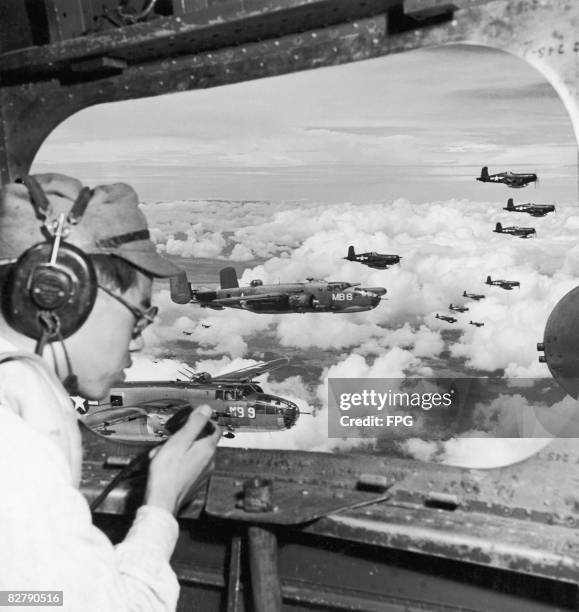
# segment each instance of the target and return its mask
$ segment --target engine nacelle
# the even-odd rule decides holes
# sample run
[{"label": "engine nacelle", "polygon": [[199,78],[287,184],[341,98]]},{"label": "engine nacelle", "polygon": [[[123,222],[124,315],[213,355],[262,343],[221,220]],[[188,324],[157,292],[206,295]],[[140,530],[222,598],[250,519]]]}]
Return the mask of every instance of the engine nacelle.
[{"label": "engine nacelle", "polygon": [[212,379],[212,375],[210,373],[206,372],[200,372],[200,373],[194,375],[194,382],[202,384],[207,384],[211,383]]},{"label": "engine nacelle", "polygon": [[306,293],[302,293],[298,294],[294,294],[289,296],[288,301],[290,307],[297,310],[303,309],[307,309],[312,308],[313,304],[313,295]]}]

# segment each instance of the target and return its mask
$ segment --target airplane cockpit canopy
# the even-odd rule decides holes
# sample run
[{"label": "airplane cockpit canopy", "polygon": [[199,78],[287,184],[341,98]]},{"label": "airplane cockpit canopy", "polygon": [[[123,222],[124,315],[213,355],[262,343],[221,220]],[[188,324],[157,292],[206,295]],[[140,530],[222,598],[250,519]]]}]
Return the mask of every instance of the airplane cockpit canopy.
[{"label": "airplane cockpit canopy", "polygon": [[261,404],[264,409],[266,414],[276,414],[282,418],[284,423],[284,427],[288,429],[294,426],[296,423],[300,413],[298,406],[293,402],[281,397],[264,393],[257,395],[256,402],[257,404]]},{"label": "airplane cockpit canopy", "polygon": [[260,279],[255,279],[250,282],[250,286],[253,287],[263,286],[263,281]]},{"label": "airplane cockpit canopy", "polygon": [[346,282],[331,282],[327,284],[328,291],[342,291],[350,287],[351,285],[350,283]]}]

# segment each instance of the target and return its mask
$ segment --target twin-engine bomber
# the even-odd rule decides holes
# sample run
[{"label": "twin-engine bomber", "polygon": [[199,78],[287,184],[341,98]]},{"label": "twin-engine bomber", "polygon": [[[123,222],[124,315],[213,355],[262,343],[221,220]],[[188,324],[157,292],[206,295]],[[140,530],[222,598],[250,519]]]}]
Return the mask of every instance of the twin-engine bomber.
[{"label": "twin-engine bomber", "polygon": [[187,371],[188,381],[138,381],[122,383],[111,389],[107,398],[99,402],[80,420],[97,433],[122,442],[144,443],[157,441],[166,437],[165,423],[176,412],[187,405],[196,406],[202,404],[209,404],[214,412],[214,416],[227,438],[233,438],[236,432],[254,432],[277,431],[291,428],[295,425],[300,414],[298,406],[287,399],[266,393],[252,380],[257,376],[286,364],[289,359],[282,358],[261,363],[214,377],[208,373]]},{"label": "twin-engine bomber", "polygon": [[377,307],[386,291],[384,287],[359,287],[360,283],[341,282],[307,279],[308,282],[285,283],[264,285],[261,280],[253,280],[247,287],[239,287],[236,271],[231,266],[220,271],[220,289],[213,290],[205,289],[193,290],[185,275],[171,279],[171,297],[174,302],[182,304],[191,302],[206,308],[221,310],[227,307],[269,314],[322,312],[343,313],[352,313],[370,310]]}]

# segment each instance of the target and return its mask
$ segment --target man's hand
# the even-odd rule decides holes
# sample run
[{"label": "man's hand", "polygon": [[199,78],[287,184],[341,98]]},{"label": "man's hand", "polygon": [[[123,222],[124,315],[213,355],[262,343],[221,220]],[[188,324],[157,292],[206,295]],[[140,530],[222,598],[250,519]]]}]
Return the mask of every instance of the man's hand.
[{"label": "man's hand", "polygon": [[212,409],[206,405],[202,405],[191,414],[184,426],[166,441],[163,445],[156,448],[150,464],[145,500],[145,504],[164,508],[173,514],[177,512],[188,492],[210,463],[215,452],[216,446],[221,434],[220,430],[216,425],[212,434],[197,441],[196,439],[203,429],[212,413]]}]

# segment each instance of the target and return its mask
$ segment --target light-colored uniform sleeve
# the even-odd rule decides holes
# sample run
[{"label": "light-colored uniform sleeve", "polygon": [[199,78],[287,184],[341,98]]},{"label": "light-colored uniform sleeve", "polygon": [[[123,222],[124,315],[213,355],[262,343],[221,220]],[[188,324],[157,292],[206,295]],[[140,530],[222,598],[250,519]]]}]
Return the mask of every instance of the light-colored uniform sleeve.
[{"label": "light-colored uniform sleeve", "polygon": [[94,526],[87,502],[74,485],[70,467],[61,449],[49,438],[33,428],[19,416],[0,404],[0,590],[63,590],[63,610],[74,612],[168,611],[176,609],[179,590],[178,581],[168,562],[179,534],[175,518],[163,509],[147,506],[141,508],[131,529],[122,543],[115,548],[103,533]]}]

